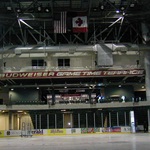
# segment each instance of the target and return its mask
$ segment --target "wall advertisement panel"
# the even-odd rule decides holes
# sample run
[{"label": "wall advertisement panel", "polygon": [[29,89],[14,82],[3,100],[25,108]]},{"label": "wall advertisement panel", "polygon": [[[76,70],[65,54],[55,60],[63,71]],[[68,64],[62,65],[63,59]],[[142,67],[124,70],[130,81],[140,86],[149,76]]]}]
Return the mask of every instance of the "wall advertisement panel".
[{"label": "wall advertisement panel", "polygon": [[123,126],[125,127],[121,127],[121,132],[124,133],[130,133],[131,131],[131,127],[129,126]]},{"label": "wall advertisement panel", "polygon": [[[79,134],[77,135],[84,134],[95,134],[112,133],[130,133],[131,131],[131,127],[127,126],[122,126],[124,127],[116,127],[100,128],[78,128],[62,129],[48,129],[32,130],[31,132],[33,136],[42,136],[46,135],[46,136],[63,135],[75,135]],[[12,137],[21,136],[21,130],[4,130],[6,131],[0,130],[0,137]]]},{"label": "wall advertisement panel", "polygon": [[47,134],[47,130],[39,129],[38,130],[34,130],[30,131],[32,132],[32,135],[42,135]]},{"label": "wall advertisement panel", "polygon": [[47,131],[48,135],[66,135],[66,129],[48,129]]},{"label": "wall advertisement panel", "polygon": [[9,137],[14,136],[20,136],[21,134],[21,130],[7,130],[4,132],[4,136],[11,136]]},{"label": "wall advertisement panel", "polygon": [[4,131],[2,130],[0,130],[0,137],[4,137]]},{"label": "wall advertisement panel", "polygon": [[81,134],[92,133],[101,133],[101,132],[100,128],[81,128]]},{"label": "wall advertisement panel", "polygon": [[66,129],[66,134],[81,134],[81,129],[79,128],[73,128],[69,129]]},{"label": "wall advertisement panel", "polygon": [[102,129],[102,132],[121,132],[121,127],[114,126],[116,127],[107,127]]}]

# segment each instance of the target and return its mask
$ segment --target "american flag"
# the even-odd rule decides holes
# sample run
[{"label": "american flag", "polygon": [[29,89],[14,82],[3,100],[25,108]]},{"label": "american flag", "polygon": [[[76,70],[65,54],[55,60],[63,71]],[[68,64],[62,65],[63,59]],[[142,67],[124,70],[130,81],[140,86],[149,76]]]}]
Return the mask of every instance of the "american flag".
[{"label": "american flag", "polygon": [[54,20],[54,33],[66,33],[66,20],[67,14],[66,16],[67,12],[61,12],[60,15],[60,20]]}]

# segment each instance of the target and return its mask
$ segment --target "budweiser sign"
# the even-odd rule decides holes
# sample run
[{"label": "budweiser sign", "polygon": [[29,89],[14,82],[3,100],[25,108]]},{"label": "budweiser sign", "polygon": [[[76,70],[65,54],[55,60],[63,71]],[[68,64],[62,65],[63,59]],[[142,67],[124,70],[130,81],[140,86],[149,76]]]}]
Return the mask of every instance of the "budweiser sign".
[{"label": "budweiser sign", "polygon": [[2,74],[1,75],[1,79],[22,78],[57,78],[74,77],[95,77],[112,76],[135,76],[144,75],[144,70],[140,69],[136,69],[132,70],[106,70],[108,71],[103,70],[99,71],[101,70],[82,71],[53,71],[37,72],[10,72]]}]

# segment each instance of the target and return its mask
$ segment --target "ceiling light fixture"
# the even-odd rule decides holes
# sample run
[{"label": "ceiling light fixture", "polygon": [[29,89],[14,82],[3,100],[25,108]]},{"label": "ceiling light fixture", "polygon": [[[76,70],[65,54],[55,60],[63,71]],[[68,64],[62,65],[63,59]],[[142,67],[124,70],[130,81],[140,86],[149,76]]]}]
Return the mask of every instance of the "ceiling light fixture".
[{"label": "ceiling light fixture", "polygon": [[122,11],[125,10],[124,6],[121,6],[120,8]]},{"label": "ceiling light fixture", "polygon": [[42,11],[42,7],[40,6],[39,5],[37,9],[39,12]]},{"label": "ceiling light fixture", "polygon": [[17,8],[16,11],[17,13],[21,13],[21,9],[19,8]]},{"label": "ceiling light fixture", "polygon": [[48,12],[46,13],[50,12],[49,8],[45,8],[45,12]]},{"label": "ceiling light fixture", "polygon": [[120,13],[120,11],[118,10],[116,10],[116,13]]},{"label": "ceiling light fixture", "polygon": [[130,6],[132,8],[136,5],[133,3],[131,3]]},{"label": "ceiling light fixture", "polygon": [[18,110],[17,112],[22,113],[23,111],[22,110]]},{"label": "ceiling light fixture", "polygon": [[7,6],[7,10],[10,11],[12,10],[11,6]]},{"label": "ceiling light fixture", "polygon": [[101,10],[104,10],[104,5],[101,5],[100,9],[101,7]]}]

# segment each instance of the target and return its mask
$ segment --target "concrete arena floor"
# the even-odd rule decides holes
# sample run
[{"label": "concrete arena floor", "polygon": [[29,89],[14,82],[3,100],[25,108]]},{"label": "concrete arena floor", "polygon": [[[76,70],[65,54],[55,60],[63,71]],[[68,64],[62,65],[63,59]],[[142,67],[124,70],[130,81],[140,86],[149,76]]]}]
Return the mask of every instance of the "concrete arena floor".
[{"label": "concrete arena floor", "polygon": [[150,150],[150,134],[148,133],[137,133],[135,134],[99,134],[81,135],[77,135],[69,136],[71,135],[63,136],[40,136],[26,137],[20,138],[22,137],[4,138],[0,138],[0,150]]}]

